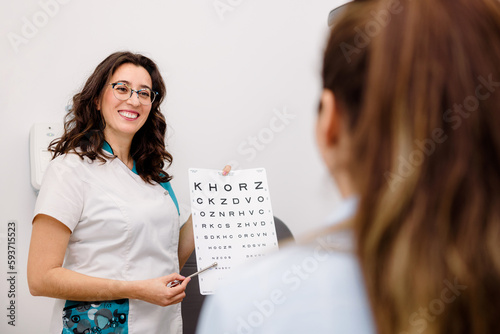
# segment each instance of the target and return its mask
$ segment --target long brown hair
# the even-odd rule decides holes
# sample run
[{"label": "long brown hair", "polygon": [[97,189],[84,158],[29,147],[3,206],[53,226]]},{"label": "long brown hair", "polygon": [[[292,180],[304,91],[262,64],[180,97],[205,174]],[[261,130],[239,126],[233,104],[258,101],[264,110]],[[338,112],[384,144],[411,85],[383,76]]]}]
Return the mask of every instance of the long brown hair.
[{"label": "long brown hair", "polygon": [[152,89],[158,93],[151,107],[151,111],[145,123],[135,135],[132,142],[130,154],[136,163],[136,170],[143,180],[150,183],[154,181],[159,183],[169,181],[172,177],[163,169],[172,163],[173,157],[165,148],[166,119],[161,112],[160,107],[166,93],[165,85],[158,68],[152,60],[142,55],[125,51],[111,54],[98,65],[85,84],[82,90],[73,97],[73,103],[65,118],[64,133],[60,139],[53,142],[49,148],[54,153],[54,157],[71,152],[78,154],[83,160],[85,156],[92,160],[97,159],[104,162],[103,144],[105,140],[103,131],[106,125],[101,112],[97,110],[96,102],[100,97],[109,80],[118,67],[124,64],[129,63],[142,67],[147,70],[152,80]]},{"label": "long brown hair", "polygon": [[324,88],[333,91],[347,117],[352,141],[350,172],[360,197],[359,210],[352,223],[357,243],[357,249],[378,333],[496,333],[500,315],[500,2],[496,0],[358,0],[350,4],[334,26],[324,55],[323,74]]}]

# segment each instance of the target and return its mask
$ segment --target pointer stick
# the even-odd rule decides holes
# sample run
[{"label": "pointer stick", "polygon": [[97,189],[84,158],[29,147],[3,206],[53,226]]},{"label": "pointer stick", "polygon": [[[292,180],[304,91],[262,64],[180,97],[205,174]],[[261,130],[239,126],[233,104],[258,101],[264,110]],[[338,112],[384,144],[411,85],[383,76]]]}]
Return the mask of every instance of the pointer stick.
[{"label": "pointer stick", "polygon": [[[215,262],[209,266],[198,271],[188,276],[189,277],[193,277],[209,269],[217,266],[217,262]],[[167,286],[168,287],[174,287],[182,283],[183,282],[179,280],[175,280],[173,281],[168,283]]]}]

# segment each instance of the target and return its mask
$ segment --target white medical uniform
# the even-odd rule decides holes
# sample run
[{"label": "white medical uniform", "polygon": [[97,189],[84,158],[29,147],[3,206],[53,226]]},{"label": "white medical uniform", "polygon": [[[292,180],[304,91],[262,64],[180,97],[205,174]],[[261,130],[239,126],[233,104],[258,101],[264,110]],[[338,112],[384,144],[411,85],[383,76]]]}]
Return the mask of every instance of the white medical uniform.
[{"label": "white medical uniform", "polygon": [[[58,157],[51,162],[45,174],[35,209],[35,214],[45,214],[59,220],[72,231],[67,249],[63,266],[68,269],[90,276],[127,281],[155,278],[179,271],[178,259],[179,217],[177,209],[170,194],[159,184],[152,185],[145,182],[119,159],[110,158],[104,163],[87,159],[83,160],[75,154],[67,154]],[[137,300],[129,300],[128,333],[132,334],[145,333],[151,334],[182,333],[182,324],[180,304],[162,307]],[[50,333],[60,334],[62,330],[62,312],[65,300],[56,300],[54,313],[52,319]],[[102,296],[106,299],[106,291]]]}]

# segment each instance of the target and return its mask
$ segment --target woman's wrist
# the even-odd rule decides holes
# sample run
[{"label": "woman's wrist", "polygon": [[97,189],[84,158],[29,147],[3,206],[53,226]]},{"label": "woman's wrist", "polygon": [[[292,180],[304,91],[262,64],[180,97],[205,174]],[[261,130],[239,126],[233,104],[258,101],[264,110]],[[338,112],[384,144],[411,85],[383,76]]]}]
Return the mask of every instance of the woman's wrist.
[{"label": "woman's wrist", "polygon": [[117,281],[118,285],[116,290],[118,295],[122,297],[119,298],[135,299],[139,299],[141,287],[138,283],[138,281]]}]

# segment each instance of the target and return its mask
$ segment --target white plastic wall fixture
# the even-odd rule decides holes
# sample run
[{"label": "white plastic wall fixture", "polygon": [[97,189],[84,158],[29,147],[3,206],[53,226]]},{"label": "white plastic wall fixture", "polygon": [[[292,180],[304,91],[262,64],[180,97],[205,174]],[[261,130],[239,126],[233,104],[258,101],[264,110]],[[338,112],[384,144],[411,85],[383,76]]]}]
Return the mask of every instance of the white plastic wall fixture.
[{"label": "white plastic wall fixture", "polygon": [[55,139],[60,137],[63,132],[63,125],[56,123],[36,123],[31,127],[30,134],[30,156],[31,184],[36,191],[39,191],[44,173],[52,157],[51,153],[48,149],[49,144]]}]

